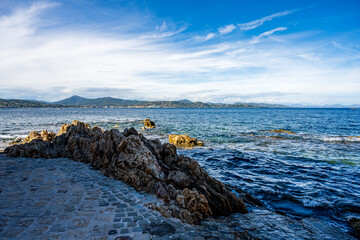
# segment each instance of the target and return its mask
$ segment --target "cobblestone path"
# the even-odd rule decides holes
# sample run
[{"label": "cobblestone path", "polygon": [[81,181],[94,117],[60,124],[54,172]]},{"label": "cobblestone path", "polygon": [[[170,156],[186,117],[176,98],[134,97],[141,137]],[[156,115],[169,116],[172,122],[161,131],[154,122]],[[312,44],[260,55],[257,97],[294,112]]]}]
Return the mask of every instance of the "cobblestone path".
[{"label": "cobblestone path", "polygon": [[225,226],[205,222],[202,226],[191,226],[176,219],[166,219],[157,212],[149,209],[143,205],[147,203],[160,201],[153,196],[145,193],[139,193],[122,182],[108,178],[88,165],[80,162],[75,162],[69,159],[39,159],[9,158],[0,153],[0,239],[135,239],[233,239],[234,237]]}]

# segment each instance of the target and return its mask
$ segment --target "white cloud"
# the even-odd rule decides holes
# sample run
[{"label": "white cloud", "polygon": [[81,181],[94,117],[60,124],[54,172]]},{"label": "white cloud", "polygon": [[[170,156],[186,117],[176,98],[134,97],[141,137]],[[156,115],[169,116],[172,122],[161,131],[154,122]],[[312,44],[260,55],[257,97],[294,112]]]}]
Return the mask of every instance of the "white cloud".
[{"label": "white cloud", "polygon": [[265,22],[270,21],[274,18],[275,18],[288,15],[296,11],[294,10],[288,10],[280,12],[261,18],[247,23],[238,24],[238,25],[241,30],[250,30],[258,27],[264,24]]},{"label": "white cloud", "polygon": [[269,36],[276,32],[280,31],[284,31],[288,29],[285,27],[279,27],[274,29],[273,29],[265,32],[259,35],[258,37],[262,38],[261,37]]},{"label": "white cloud", "polygon": [[318,56],[313,52],[308,52],[310,53],[302,53],[298,55],[298,56],[307,60],[313,61],[317,61],[320,60],[320,57]]},{"label": "white cloud", "polygon": [[226,26],[218,28],[218,32],[223,35],[223,34],[227,34],[231,32],[236,29],[236,26],[233,24],[229,24],[231,25],[226,25]]},{"label": "white cloud", "polygon": [[[194,45],[193,34],[182,32],[182,28],[163,21],[154,31],[123,33],[116,33],[103,30],[96,32],[78,26],[59,29],[55,28],[43,29],[41,25],[50,20],[41,17],[42,11],[48,11],[51,5],[34,5],[27,9],[19,10],[8,16],[1,17],[0,22],[1,33],[0,58],[0,97],[6,98],[17,97],[16,91],[23,89],[32,89],[35,95],[34,99],[45,100],[58,100],[69,94],[80,94],[86,97],[102,94],[131,99],[175,99],[188,98],[201,101],[232,101],[239,99],[250,101],[261,101],[305,102],[306,97],[315,103],[323,101],[340,101],[333,96],[345,95],[353,97],[345,101],[360,101],[360,84],[358,80],[360,65],[357,52],[345,51],[340,55],[333,54],[324,44],[314,44],[310,42],[301,43],[301,36],[292,36],[284,42],[267,41],[270,35],[286,28],[276,28],[259,35],[257,44],[252,44],[252,39],[248,37],[235,41],[230,40],[214,39],[216,34],[212,33],[202,37],[203,41]],[[308,56],[316,56],[318,61],[312,61]],[[262,98],[259,93],[278,93],[268,94]],[[284,33],[278,38],[286,38]],[[205,42],[211,38],[215,41]],[[101,89],[95,93],[93,89]]]},{"label": "white cloud", "polygon": [[207,35],[203,36],[195,36],[194,38],[195,40],[204,42],[209,40],[215,37],[217,35],[214,33],[208,33]]}]

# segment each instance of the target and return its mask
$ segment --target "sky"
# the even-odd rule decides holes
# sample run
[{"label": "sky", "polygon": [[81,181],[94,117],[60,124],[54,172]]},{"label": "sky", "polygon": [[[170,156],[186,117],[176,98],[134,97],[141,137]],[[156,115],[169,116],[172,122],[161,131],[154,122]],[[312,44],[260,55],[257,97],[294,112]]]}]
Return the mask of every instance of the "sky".
[{"label": "sky", "polygon": [[0,98],[9,99],[13,98],[49,101],[56,101],[75,95],[91,98],[104,97],[144,100],[173,100],[188,99],[194,101],[231,103],[240,102],[255,102],[289,104],[360,104],[360,0],[335,1],[331,0],[274,1],[260,0],[245,1],[225,0],[220,1],[160,0],[74,0],[48,1],[0,0]]}]

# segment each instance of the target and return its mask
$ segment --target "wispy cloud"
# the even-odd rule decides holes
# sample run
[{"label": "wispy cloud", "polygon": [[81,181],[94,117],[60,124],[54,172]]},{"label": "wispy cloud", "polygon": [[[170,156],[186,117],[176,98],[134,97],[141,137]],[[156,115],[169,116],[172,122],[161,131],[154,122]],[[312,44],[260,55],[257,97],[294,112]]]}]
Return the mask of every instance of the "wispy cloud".
[{"label": "wispy cloud", "polygon": [[238,24],[239,28],[242,30],[249,30],[254,29],[262,25],[266,22],[270,21],[275,18],[288,15],[296,11],[297,10],[288,10],[280,12],[261,18],[247,23]]},{"label": "wispy cloud", "polygon": [[5,15],[0,17],[0,41],[5,44],[7,44],[6,40],[10,38],[14,40],[18,37],[26,36],[31,34],[35,32],[35,27],[39,27],[39,26],[47,24],[39,20],[39,15],[45,10],[59,5],[57,3],[51,3],[37,2],[32,4],[29,8],[25,8],[17,9],[13,14],[9,15]]},{"label": "wispy cloud", "polygon": [[[90,26],[76,25],[42,27],[52,19],[48,16],[54,9],[52,4],[43,5],[39,3],[0,17],[0,97],[10,98],[14,97],[31,98],[41,100],[57,100],[75,94],[91,97],[111,96],[120,98],[149,100],[190,98],[190,100],[231,102],[238,101],[297,102],[308,99],[314,103],[331,102],[336,96],[346,95],[359,100],[360,77],[360,62],[356,51],[342,51],[330,42],[341,42],[339,38],[321,42],[303,41],[305,35],[308,40],[312,33],[290,35],[285,32],[276,36],[284,42],[272,40],[274,34],[287,29],[283,27],[274,28],[255,37],[243,34],[236,40],[230,36],[215,38],[235,30],[233,26],[227,25],[194,41],[199,32],[183,31],[186,26],[164,21],[147,23],[146,28],[134,29],[120,32],[103,29],[92,31]],[[248,24],[248,28],[270,20],[270,15],[257,23]],[[283,12],[271,15],[271,19],[290,12]],[[126,20],[122,25],[127,29]],[[56,11],[62,10],[60,5]],[[253,44],[255,38],[257,42]]]},{"label": "wispy cloud", "polygon": [[215,37],[217,35],[214,33],[208,33],[207,35],[203,36],[198,36],[198,35],[194,37],[195,40],[203,42],[207,41]]},{"label": "wispy cloud", "polygon": [[253,37],[254,38],[250,41],[248,42],[251,44],[256,44],[260,42],[262,38],[268,37],[272,35],[276,32],[288,30],[287,29],[286,27],[279,27],[274,29],[273,29],[262,33],[257,36]]},{"label": "wispy cloud", "polygon": [[186,25],[182,26],[179,27],[173,24],[168,24],[168,23],[164,21],[161,25],[156,25],[155,30],[155,31],[149,33],[143,34],[140,38],[146,39],[150,39],[152,38],[154,39],[159,38],[157,39],[171,37],[180,33],[181,33],[187,29],[187,27]]},{"label": "wispy cloud", "polygon": [[258,37],[262,38],[261,37],[269,36],[276,32],[288,30],[287,29],[286,27],[279,27],[274,29],[273,29],[265,32],[259,35]]},{"label": "wispy cloud", "polygon": [[227,34],[230,33],[236,29],[236,26],[234,24],[231,24],[227,25],[223,27],[218,28],[218,32],[223,35],[223,34]]}]

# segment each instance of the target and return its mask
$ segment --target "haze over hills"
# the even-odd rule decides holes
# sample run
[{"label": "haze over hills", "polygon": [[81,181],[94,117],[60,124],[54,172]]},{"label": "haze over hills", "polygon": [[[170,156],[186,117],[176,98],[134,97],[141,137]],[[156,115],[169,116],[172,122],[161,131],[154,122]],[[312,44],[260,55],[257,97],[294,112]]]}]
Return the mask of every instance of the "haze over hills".
[{"label": "haze over hills", "polygon": [[189,100],[185,99],[177,101],[150,101],[128,100],[114,98],[110,97],[106,97],[93,99],[86,98],[75,95],[74,96],[55,102],[42,102],[25,100],[9,99],[11,100],[0,99],[0,107],[5,108],[39,107],[90,107],[127,108],[132,108],[130,107],[139,108],[284,108],[287,106],[276,104],[254,103],[237,103],[233,104],[213,103],[193,102]]},{"label": "haze over hills", "polygon": [[54,107],[59,107],[54,104],[50,104],[42,102],[29,100],[13,99],[0,99],[0,108],[35,108]]},{"label": "haze over hills", "polygon": [[195,102],[185,99],[174,101],[151,101],[129,100],[107,97],[92,99],[75,95],[60,101],[52,102],[38,101],[32,100],[10,99],[0,99],[0,108],[23,108],[61,107],[72,107],[95,108],[360,108],[360,104],[344,105],[337,104],[333,105],[326,105],[322,106],[316,105],[289,104],[285,105],[278,104],[256,103],[244,103],[238,102],[233,104],[204,102]]},{"label": "haze over hills", "polygon": [[136,105],[140,103],[144,103],[145,102],[134,100],[126,100],[109,97],[105,97],[93,99],[86,98],[75,95],[74,96],[64,99],[60,101],[54,102],[52,104],[66,105],[67,107],[68,105],[75,106],[127,106]]},{"label": "haze over hills", "polygon": [[75,95],[71,97],[60,101],[52,103],[53,104],[69,106],[96,107],[135,107],[158,108],[283,108],[287,106],[275,104],[264,104],[260,103],[256,104],[241,103],[229,104],[213,103],[193,102],[189,100],[185,99],[180,100],[176,101],[150,101],[128,100],[106,97],[93,99],[85,98]]}]

